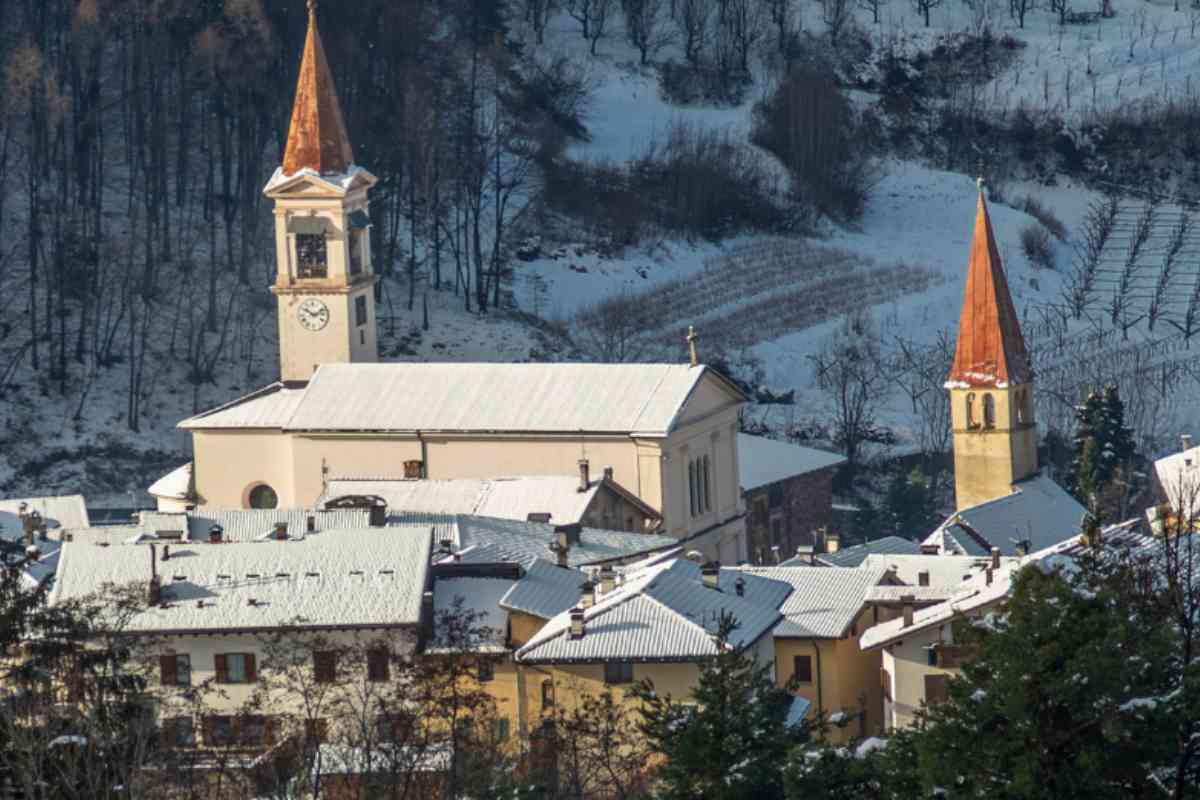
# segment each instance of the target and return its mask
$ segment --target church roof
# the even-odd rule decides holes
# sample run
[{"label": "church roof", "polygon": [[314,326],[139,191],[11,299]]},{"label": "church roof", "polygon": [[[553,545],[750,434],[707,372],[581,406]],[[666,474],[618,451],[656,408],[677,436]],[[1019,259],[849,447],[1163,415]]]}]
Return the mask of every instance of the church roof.
[{"label": "church roof", "polygon": [[955,356],[947,382],[947,388],[967,386],[994,386],[1000,388],[1012,384],[1029,382],[1032,378],[1027,352],[1009,290],[989,217],[985,197],[980,192]]},{"label": "church roof", "polygon": [[319,174],[338,174],[347,172],[353,164],[354,158],[335,87],[316,23],[315,4],[310,1],[308,29],[302,58],[283,164],[283,173],[291,175],[308,168]]}]

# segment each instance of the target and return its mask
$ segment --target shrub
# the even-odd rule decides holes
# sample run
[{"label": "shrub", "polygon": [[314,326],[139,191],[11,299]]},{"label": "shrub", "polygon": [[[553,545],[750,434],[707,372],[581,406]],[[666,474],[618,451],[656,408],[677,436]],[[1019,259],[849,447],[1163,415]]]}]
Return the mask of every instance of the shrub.
[{"label": "shrub", "polygon": [[832,81],[813,72],[798,69],[770,97],[756,105],[752,141],[773,153],[788,167],[795,184],[795,194],[808,200],[820,213],[839,219],[852,219],[861,215],[875,178],[874,152],[875,130],[854,112],[846,97]]},{"label": "shrub", "polygon": [[692,105],[697,104],[731,106],[739,105],[745,99],[745,95],[752,82],[749,75],[739,71],[723,70],[713,66],[684,64],[669,62],[660,66],[658,75],[660,95],[664,101],[677,105]]},{"label": "shrub", "polygon": [[1024,212],[1033,217],[1044,227],[1046,231],[1060,241],[1067,241],[1067,231],[1065,226],[1050,209],[1045,206],[1036,198],[1031,195],[1025,198],[1022,208]]},{"label": "shrub", "polygon": [[1021,242],[1022,250],[1031,265],[1037,268],[1054,269],[1054,263],[1053,250],[1049,233],[1041,224],[1031,223],[1024,228],[1021,233]]}]

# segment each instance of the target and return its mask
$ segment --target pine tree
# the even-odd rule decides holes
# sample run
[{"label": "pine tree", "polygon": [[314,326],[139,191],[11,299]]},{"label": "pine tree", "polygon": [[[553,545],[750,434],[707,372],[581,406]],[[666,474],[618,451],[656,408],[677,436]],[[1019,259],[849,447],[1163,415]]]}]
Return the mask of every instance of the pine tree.
[{"label": "pine tree", "polygon": [[632,691],[643,703],[642,730],[652,748],[664,756],[654,796],[666,800],[702,798],[706,800],[770,800],[784,797],[783,776],[787,754],[806,734],[803,726],[787,727],[786,714],[793,699],[786,690],[775,686],[770,674],[771,664],[759,663],[752,654],[730,645],[730,637],[737,626],[732,617],[722,616],[716,634],[718,653],[702,664],[697,684],[687,701],[657,694],[652,683],[642,682]]},{"label": "pine tree", "polygon": [[1091,392],[1083,403],[1075,408],[1076,428],[1074,438],[1074,454],[1070,484],[1075,495],[1084,505],[1093,506],[1100,503],[1120,471],[1131,463],[1136,455],[1136,447],[1132,429],[1126,426],[1124,408],[1116,387],[1109,385],[1101,392]]}]

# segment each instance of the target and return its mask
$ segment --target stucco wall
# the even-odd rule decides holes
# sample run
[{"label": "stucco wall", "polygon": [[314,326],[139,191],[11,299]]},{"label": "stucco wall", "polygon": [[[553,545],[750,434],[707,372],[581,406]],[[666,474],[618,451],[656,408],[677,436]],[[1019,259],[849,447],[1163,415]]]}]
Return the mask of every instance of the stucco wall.
[{"label": "stucco wall", "polygon": [[[1036,473],[1037,467],[1037,434],[1032,415],[1032,386],[1018,386],[1007,389],[951,389],[951,406],[955,463],[956,507],[962,509],[1011,493],[1011,483]],[[982,428],[984,399],[988,395],[995,403],[995,428],[989,429]],[[1025,421],[1018,420],[1017,394],[1030,393]],[[968,426],[967,395],[974,395],[973,416],[976,426]]]},{"label": "stucco wall", "polygon": [[905,727],[912,724],[915,712],[919,709],[925,698],[925,676],[933,674],[956,675],[960,670],[928,666],[928,646],[940,642],[950,643],[951,639],[949,628],[939,628],[922,632],[885,648],[882,658],[883,669],[891,676],[893,697],[891,726],[896,727]]},{"label": "stucco wall", "polygon": [[230,508],[245,508],[249,489],[260,482],[267,482],[277,493],[281,507],[299,507],[305,505],[305,498],[299,498],[295,490],[293,466],[292,439],[276,431],[195,431],[193,435],[194,459],[194,483],[198,496],[197,505],[201,507]]}]

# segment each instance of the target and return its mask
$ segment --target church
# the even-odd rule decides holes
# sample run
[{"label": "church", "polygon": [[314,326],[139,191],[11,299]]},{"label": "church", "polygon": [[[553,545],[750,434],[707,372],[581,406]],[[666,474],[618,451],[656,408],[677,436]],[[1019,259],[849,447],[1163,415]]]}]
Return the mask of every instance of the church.
[{"label": "church", "polygon": [[369,193],[378,179],[356,163],[314,15],[310,17],[284,157],[263,190],[274,203],[277,272],[271,290],[277,301],[280,360],[280,380],[241,398],[184,420],[178,426],[192,435],[193,460],[149,488],[162,509],[313,508],[335,482],[445,481],[548,476],[580,476],[581,492],[600,474],[610,489],[612,527],[638,529],[650,519],[664,532],[729,565],[746,559],[743,503],[739,489],[736,439],[739,410],[748,400],[738,387],[693,357],[690,364],[545,364],[379,363],[370,241]]}]

